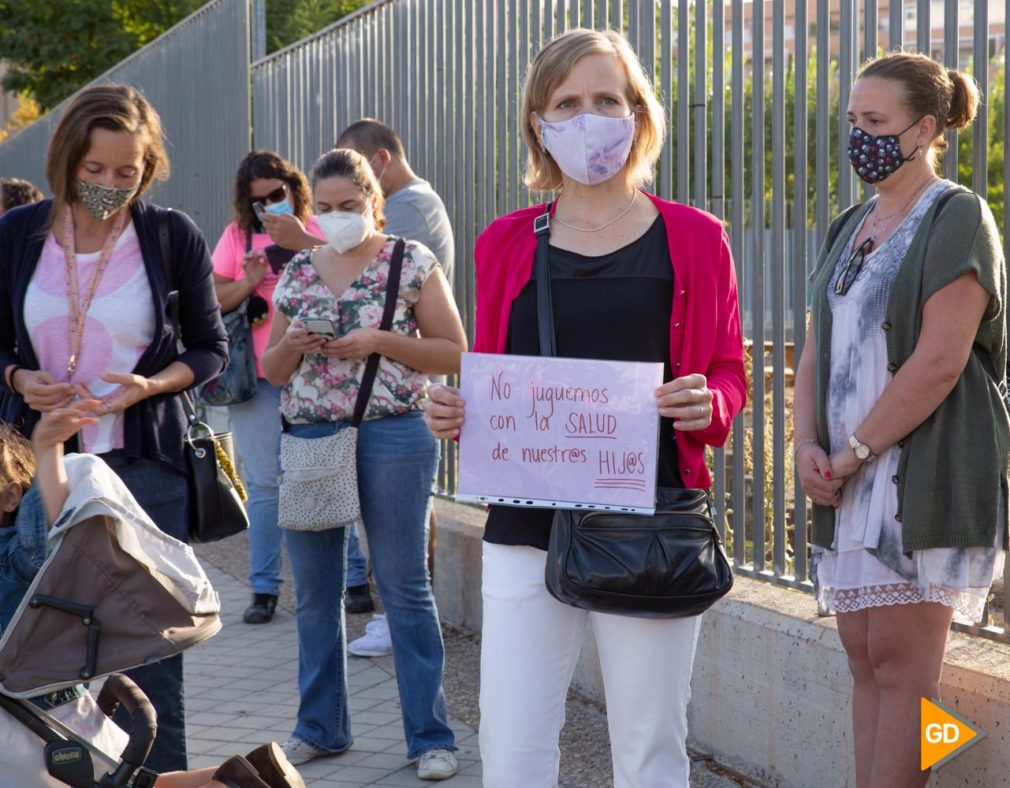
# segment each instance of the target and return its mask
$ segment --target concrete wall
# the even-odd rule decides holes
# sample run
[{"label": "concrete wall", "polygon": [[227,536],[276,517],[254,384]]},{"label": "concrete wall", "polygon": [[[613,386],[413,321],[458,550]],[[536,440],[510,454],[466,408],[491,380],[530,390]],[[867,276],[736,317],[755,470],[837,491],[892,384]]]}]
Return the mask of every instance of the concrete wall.
[{"label": "concrete wall", "polygon": [[[761,783],[784,788],[846,788],[855,784],[850,723],[850,677],[833,618],[818,618],[813,600],[807,595],[739,577],[732,592],[705,614],[694,671],[689,715],[692,746]],[[933,788],[1010,786],[1010,646],[952,632],[944,671],[942,697],[945,705],[980,727],[988,736],[937,771],[928,784]],[[484,514],[478,509],[439,499],[435,588],[440,614],[446,623],[480,632],[480,561]],[[573,683],[585,694],[602,703],[602,684],[590,630]]]}]

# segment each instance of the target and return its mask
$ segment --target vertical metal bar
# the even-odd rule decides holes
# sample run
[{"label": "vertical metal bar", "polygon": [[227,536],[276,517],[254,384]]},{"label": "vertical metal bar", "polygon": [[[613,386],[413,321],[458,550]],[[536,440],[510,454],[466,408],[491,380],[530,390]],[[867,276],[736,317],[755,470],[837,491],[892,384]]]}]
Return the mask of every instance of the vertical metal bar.
[{"label": "vertical metal bar", "polygon": [[931,6],[931,0],[917,0],[917,33],[916,44],[918,51],[931,56],[931,22],[930,18]]},{"label": "vertical metal bar", "polygon": [[690,199],[690,141],[690,113],[691,95],[690,72],[691,59],[690,54],[690,7],[688,2],[678,2],[677,27],[678,54],[677,61],[677,121],[676,200],[686,204]]},{"label": "vertical metal bar", "polygon": [[[737,272],[738,290],[742,301],[747,283],[745,273],[745,233],[744,115],[745,104],[744,57],[744,0],[732,0],[732,39],[731,146],[731,174],[732,196],[730,206],[731,218],[730,225],[732,249]],[[732,493],[733,519],[732,527],[734,564],[740,566],[746,562],[746,525],[748,514],[746,502],[745,455],[746,450],[744,416],[741,412],[733,422]]]},{"label": "vertical metal bar", "polygon": [[555,4],[556,22],[557,33],[560,34],[569,28],[568,22],[567,5],[568,0],[554,0]]},{"label": "vertical metal bar", "polygon": [[693,115],[694,163],[694,206],[707,210],[708,179],[707,172],[707,160],[709,152],[707,142],[707,72],[708,68],[707,25],[707,0],[695,0],[695,61]]},{"label": "vertical metal bar", "polygon": [[641,10],[639,18],[640,33],[638,54],[646,68],[651,80],[655,80],[656,36],[656,23],[655,2],[650,2]]},{"label": "vertical metal bar", "polygon": [[546,42],[552,39],[555,34],[555,16],[553,6],[553,0],[543,0],[544,5],[543,12],[543,41]]},{"label": "vertical metal bar", "polygon": [[772,396],[773,444],[772,477],[774,481],[773,492],[773,568],[776,578],[786,573],[785,488],[785,378],[784,371],[785,341],[785,116],[785,0],[772,0],[772,53],[773,85],[771,106],[772,192],[771,250],[772,278],[772,353],[773,365]]},{"label": "vertical metal bar", "polygon": [[[725,219],[726,198],[725,193],[725,89],[724,74],[725,52],[725,0],[714,0],[712,25],[713,29],[712,106],[712,138],[711,211],[721,219]],[[726,449],[721,447],[713,451],[713,461],[715,469],[714,488],[714,506],[715,524],[721,536],[725,539],[727,526],[726,514],[727,508],[727,484]]]},{"label": "vertical metal bar", "polygon": [[[794,93],[795,103],[793,136],[794,154],[794,185],[792,219],[793,267],[793,320],[794,372],[806,338],[806,280],[808,267],[807,232],[807,216],[808,182],[807,178],[808,134],[808,75],[807,71],[808,37],[807,0],[794,0],[795,30],[795,72]],[[794,577],[801,582],[807,580],[807,519],[806,498],[799,481],[799,474],[794,473],[793,499],[794,549]]]},{"label": "vertical metal bar", "polygon": [[532,0],[530,34],[530,57],[532,58],[540,49],[542,44],[541,35],[542,30],[546,36],[547,35],[543,25],[543,6],[544,0]]},{"label": "vertical metal bar", "polygon": [[640,3],[636,0],[630,0],[628,7],[628,18],[627,37],[634,51],[641,57],[642,55],[639,36],[640,36],[639,15],[640,17]]},{"label": "vertical metal bar", "polygon": [[[830,130],[830,102],[822,98],[816,102],[815,117],[816,226],[818,246],[822,243],[828,226],[831,207],[830,202],[830,148],[832,144]],[[828,0],[817,0],[816,49],[816,83],[815,96],[820,97],[830,97],[829,67],[830,58],[825,54],[829,52],[830,9]]]},{"label": "vertical metal bar", "polygon": [[877,0],[865,0],[864,5],[864,30],[863,61],[876,57],[877,53],[878,17]]},{"label": "vertical metal bar", "polygon": [[[660,42],[660,82],[659,89],[668,131],[660,156],[659,167],[658,194],[665,199],[672,199],[671,182],[673,165],[672,156],[675,136],[679,150],[681,135],[685,130],[680,127],[673,128],[671,111],[674,100],[673,92],[672,65],[673,54],[672,49],[672,13],[671,8],[672,0],[662,0],[660,13],[661,17],[659,38]],[[678,52],[678,59],[684,53]]]},{"label": "vertical metal bar", "polygon": [[516,99],[516,110],[513,122],[515,144],[514,157],[514,180],[517,191],[514,203],[515,208],[529,205],[529,193],[523,181],[523,157],[524,147],[519,129],[524,120],[520,118],[521,110],[521,91],[529,61],[530,24],[529,7],[529,0],[519,0],[518,20],[519,22],[518,31],[514,38],[516,42],[514,75],[516,79],[513,91]]},{"label": "vertical metal bar", "polygon": [[[837,144],[839,151],[844,151],[847,145],[848,133],[847,125],[844,121],[846,114],[853,77],[855,70],[854,53],[852,44],[856,13],[856,0],[841,0],[840,7],[839,74],[839,115]],[[838,206],[840,211],[848,207],[853,201],[853,178],[851,168],[840,166],[838,182]]]},{"label": "vertical metal bar", "polygon": [[[1004,141],[1010,140],[1010,104],[1007,104],[1007,100],[1010,95],[1010,64],[1006,64],[1010,50],[1010,39],[1004,38],[1004,77],[1003,90],[1004,100],[1003,137]],[[1005,259],[1010,259],[1010,201],[1004,194],[1003,221],[1003,228],[1004,250]],[[1010,156],[1004,155],[1003,170],[1003,185],[1010,183]],[[1004,22],[1010,22],[1010,0],[1006,0],[1004,7]]]},{"label": "vertical metal bar", "polygon": [[765,294],[764,258],[765,211],[764,200],[765,183],[764,96],[764,0],[752,0],[752,60],[751,165],[751,228],[753,240],[751,264],[752,326],[753,396],[752,400],[753,514],[754,521],[751,536],[753,547],[752,562],[756,572],[764,571],[765,561],[765,420],[764,338]]},{"label": "vertical metal bar", "polygon": [[507,89],[508,93],[506,142],[508,162],[507,169],[498,175],[507,179],[508,192],[506,210],[513,211],[519,207],[519,199],[520,177],[516,169],[518,143],[516,134],[518,109],[518,58],[519,44],[515,8],[516,0],[511,0],[512,12],[508,18],[510,29],[506,39],[509,43],[508,56],[508,76]]},{"label": "vertical metal bar", "polygon": [[611,25],[613,29],[621,32],[625,32],[624,15],[624,4],[623,0],[610,0],[611,4]]},{"label": "vertical metal bar", "polygon": [[[958,8],[958,0],[944,0],[944,65],[948,68],[956,69],[958,65],[959,31]],[[958,134],[956,129],[948,129],[945,133],[945,137],[948,147],[943,159],[944,176],[950,180],[957,182],[958,140]],[[983,57],[983,64],[987,63],[987,57]],[[976,50],[976,58],[980,54]]]},{"label": "vertical metal bar", "polygon": [[597,0],[595,7],[596,11],[595,16],[595,21],[594,25],[596,30],[604,30],[611,26],[608,21],[607,6],[607,0]]},{"label": "vertical metal bar", "polygon": [[[973,131],[973,162],[972,189],[984,198],[988,195],[987,171],[988,165],[988,118],[989,70],[988,44],[989,40],[989,10],[987,0],[975,0],[974,9],[974,48],[973,71],[984,100],[980,103]],[[1004,96],[1004,112],[1010,112]],[[957,156],[956,149],[953,157],[956,162]],[[1004,234],[1008,233],[1005,226]]]},{"label": "vertical metal bar", "polygon": [[904,44],[904,0],[890,0],[889,5],[889,49],[893,51],[902,48]]},{"label": "vertical metal bar", "polygon": [[266,0],[252,0],[252,60],[256,61],[266,56]]},{"label": "vertical metal bar", "polygon": [[498,0],[496,19],[497,53],[496,82],[496,111],[497,129],[495,145],[498,154],[497,185],[497,199],[496,212],[503,214],[509,211],[508,194],[508,154],[507,139],[509,135],[507,106],[509,101],[508,91],[506,50],[507,44],[507,26],[510,13],[505,0]]}]

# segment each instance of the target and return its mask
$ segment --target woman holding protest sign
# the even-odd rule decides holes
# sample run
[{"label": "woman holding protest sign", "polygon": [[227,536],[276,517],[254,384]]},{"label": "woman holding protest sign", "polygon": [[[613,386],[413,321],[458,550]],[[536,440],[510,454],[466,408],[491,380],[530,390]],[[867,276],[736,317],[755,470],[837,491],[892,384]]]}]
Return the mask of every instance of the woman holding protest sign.
[{"label": "woman holding protest sign", "polygon": [[[652,178],[665,133],[663,112],[637,57],[619,33],[575,29],[548,42],[531,63],[524,90],[521,130],[528,147],[526,183],[532,190],[560,193],[549,209],[550,269],[557,356],[664,363],[664,383],[654,392],[661,420],[657,482],[667,488],[703,488],[710,485],[704,447],[721,445],[745,399],[743,352],[734,269],[728,243],[719,221],[704,212],[662,200],[639,189]],[[483,551],[483,614],[480,742],[485,786],[556,785],[565,698],[588,618],[594,626],[606,691],[616,786],[687,786],[690,771],[686,748],[686,706],[700,617],[649,619],[592,612],[559,603],[544,587],[545,564],[554,511],[491,506]],[[543,226],[544,205],[500,217],[486,229],[476,243],[476,352],[539,356],[534,221]],[[433,385],[424,406],[428,425],[437,438],[457,436],[466,406],[454,388]]]}]

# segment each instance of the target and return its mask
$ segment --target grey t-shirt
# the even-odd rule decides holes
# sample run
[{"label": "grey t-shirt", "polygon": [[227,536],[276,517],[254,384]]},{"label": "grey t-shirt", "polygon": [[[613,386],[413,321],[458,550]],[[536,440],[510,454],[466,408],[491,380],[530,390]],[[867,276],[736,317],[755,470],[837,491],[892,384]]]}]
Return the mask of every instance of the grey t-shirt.
[{"label": "grey t-shirt", "polygon": [[451,287],[453,286],[454,256],[454,239],[448,215],[442,200],[426,180],[417,178],[388,197],[385,204],[386,222],[385,233],[417,241],[425,245],[434,253]]}]

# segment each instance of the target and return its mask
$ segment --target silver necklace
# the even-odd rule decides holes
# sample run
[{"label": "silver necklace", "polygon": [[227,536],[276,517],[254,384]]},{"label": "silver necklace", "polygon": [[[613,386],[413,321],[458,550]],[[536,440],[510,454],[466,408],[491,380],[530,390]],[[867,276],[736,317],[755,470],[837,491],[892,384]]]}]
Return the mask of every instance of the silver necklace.
[{"label": "silver necklace", "polygon": [[604,223],[596,227],[588,228],[575,225],[564,220],[555,214],[554,220],[563,225],[569,228],[580,232],[589,233],[597,232],[617,222],[629,213],[634,204],[638,193],[637,188],[628,204],[618,215]]},{"label": "silver necklace", "polygon": [[882,223],[887,227],[892,219],[905,213],[906,211],[914,202],[935,180],[931,175],[925,181],[899,209],[899,210],[887,216],[880,215],[879,204],[879,195],[874,207],[873,226],[871,237],[876,237]]}]

